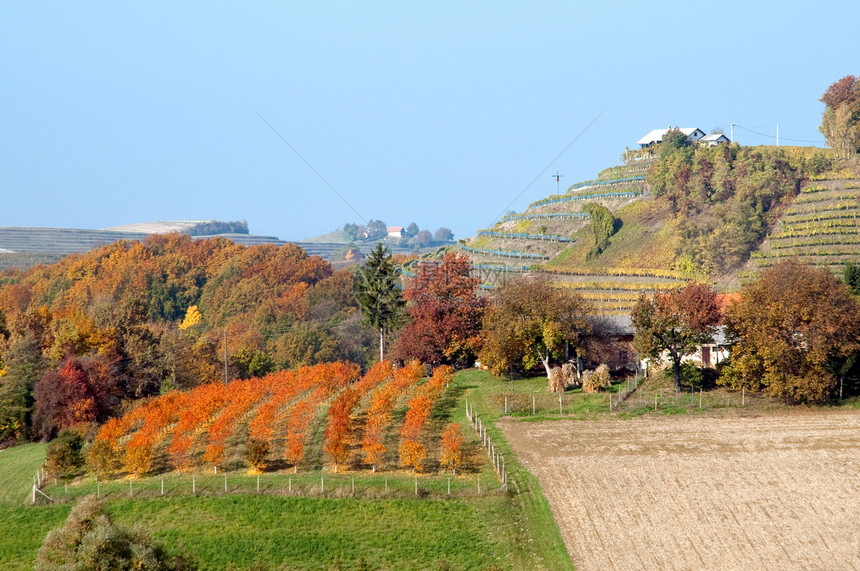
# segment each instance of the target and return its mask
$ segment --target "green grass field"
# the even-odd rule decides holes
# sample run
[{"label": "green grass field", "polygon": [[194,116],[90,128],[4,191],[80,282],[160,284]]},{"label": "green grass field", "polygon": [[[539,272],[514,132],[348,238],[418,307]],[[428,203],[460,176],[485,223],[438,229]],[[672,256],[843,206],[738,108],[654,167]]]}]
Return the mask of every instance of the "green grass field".
[{"label": "green grass field", "polygon": [[[223,474],[206,471],[158,474],[129,483],[125,478],[96,483],[91,476],[82,476],[67,486],[50,484],[43,489],[54,501],[39,498],[35,507],[29,502],[33,476],[44,459],[45,445],[31,444],[0,452],[0,475],[5,483],[0,500],[0,528],[11,531],[0,534],[0,569],[31,569],[46,532],[62,523],[72,506],[81,498],[98,490],[116,523],[143,526],[175,553],[184,552],[206,569],[573,569],[556,526],[536,480],[515,463],[509,448],[502,442],[515,483],[506,493],[465,418],[465,398],[478,388],[490,394],[507,383],[481,371],[459,373],[448,390],[449,400],[436,413],[446,417],[431,420],[441,425],[449,420],[462,423],[472,466],[452,478],[440,473],[413,476],[401,470],[372,474],[365,470],[332,474],[330,468],[293,474],[290,469],[261,475],[258,495],[257,478],[242,471],[228,472],[226,493]],[[522,385],[538,387],[537,379]]]}]

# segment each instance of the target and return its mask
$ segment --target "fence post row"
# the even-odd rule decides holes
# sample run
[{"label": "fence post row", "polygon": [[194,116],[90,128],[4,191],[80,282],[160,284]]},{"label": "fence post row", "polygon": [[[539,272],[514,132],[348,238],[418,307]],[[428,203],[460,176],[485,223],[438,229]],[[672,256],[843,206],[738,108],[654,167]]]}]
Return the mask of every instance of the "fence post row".
[{"label": "fence post row", "polygon": [[[466,416],[473,428],[481,439],[482,446],[486,448],[488,456],[491,459],[493,468],[504,488],[507,492],[508,487],[507,482],[507,473],[505,469],[505,465],[504,456],[497,452],[490,436],[487,431],[486,427],[478,415],[475,414],[474,407],[470,409],[467,400],[466,405]],[[478,490],[480,494],[480,476],[478,479]]]}]

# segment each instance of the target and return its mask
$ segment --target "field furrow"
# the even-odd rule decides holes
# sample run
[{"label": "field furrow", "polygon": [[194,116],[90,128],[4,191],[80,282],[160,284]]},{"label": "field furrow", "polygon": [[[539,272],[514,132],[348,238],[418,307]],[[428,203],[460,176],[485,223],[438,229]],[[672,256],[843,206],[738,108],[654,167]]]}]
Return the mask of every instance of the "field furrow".
[{"label": "field furrow", "polygon": [[754,417],[695,418],[691,417],[643,418],[627,421],[557,421],[543,424],[503,421],[502,428],[522,462],[537,475],[550,503],[577,569],[860,569],[860,541],[854,532],[860,523],[860,412],[835,411]]}]

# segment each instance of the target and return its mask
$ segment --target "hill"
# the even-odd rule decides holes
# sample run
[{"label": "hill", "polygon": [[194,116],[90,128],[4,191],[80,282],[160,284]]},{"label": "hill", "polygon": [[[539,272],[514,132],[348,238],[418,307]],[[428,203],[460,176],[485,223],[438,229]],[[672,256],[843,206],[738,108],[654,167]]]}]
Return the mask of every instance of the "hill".
[{"label": "hill", "polygon": [[[823,149],[792,147],[744,147],[735,144],[710,147],[687,145],[651,148],[626,153],[624,164],[603,170],[596,179],[572,185],[565,193],[533,202],[524,212],[505,216],[495,226],[457,244],[471,258],[483,282],[497,285],[521,273],[534,272],[549,274],[560,286],[577,289],[594,303],[597,314],[626,315],[641,292],[646,294],[693,280],[705,280],[727,289],[735,286],[752,256],[764,264],[782,255],[802,255],[819,264],[828,259],[835,271],[844,260],[858,259],[856,241],[854,224],[857,182],[852,171]],[[787,243],[776,228],[777,223],[797,239],[801,225],[812,241]],[[822,237],[825,227],[832,237]],[[595,223],[594,212],[603,217]]]},{"label": "hill", "polygon": [[860,177],[855,176],[853,171],[847,170],[816,178],[804,186],[799,196],[787,207],[761,248],[753,254],[751,269],[765,267],[786,259],[792,259],[799,262],[827,267],[836,273],[841,273],[846,262],[856,262],[860,257],[860,224],[857,219],[860,214]]},{"label": "hill", "polygon": [[210,234],[196,234],[198,229],[229,227],[235,223],[201,220],[179,221],[151,222],[119,226],[97,230],[65,228],[15,227],[0,227],[0,271],[10,268],[26,269],[38,264],[52,264],[71,254],[84,253],[120,240],[141,241],[152,235],[172,233],[190,234],[193,240],[204,240],[214,238],[225,238],[236,244],[248,246],[271,244],[279,246],[289,243],[297,244],[310,255],[316,255],[334,262],[340,261],[350,248],[367,254],[380,242],[396,254],[409,255],[431,251],[439,244],[419,248],[388,238],[365,241],[351,242],[335,235],[342,231],[299,242],[288,242],[277,237],[233,232],[222,232]]}]

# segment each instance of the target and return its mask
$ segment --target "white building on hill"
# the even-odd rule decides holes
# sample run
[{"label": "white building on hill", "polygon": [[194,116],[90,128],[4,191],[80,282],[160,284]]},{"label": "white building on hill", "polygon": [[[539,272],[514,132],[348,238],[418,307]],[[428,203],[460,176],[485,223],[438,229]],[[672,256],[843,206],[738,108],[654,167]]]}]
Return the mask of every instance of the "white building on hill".
[{"label": "white building on hill", "polygon": [[[641,148],[645,148],[655,144],[659,144],[667,132],[671,130],[671,128],[667,128],[663,129],[657,129],[653,130],[636,142]],[[679,128],[680,131],[687,136],[687,140],[691,142],[696,142],[706,136],[705,132],[697,128]]]}]

